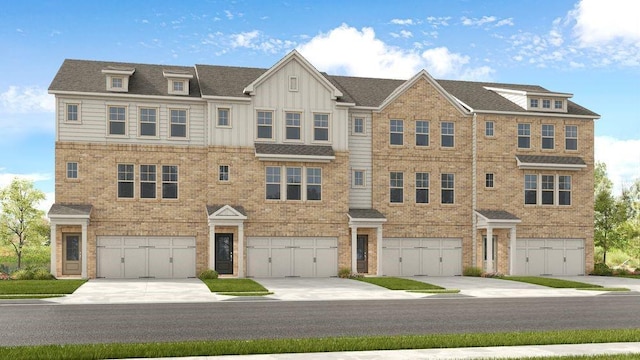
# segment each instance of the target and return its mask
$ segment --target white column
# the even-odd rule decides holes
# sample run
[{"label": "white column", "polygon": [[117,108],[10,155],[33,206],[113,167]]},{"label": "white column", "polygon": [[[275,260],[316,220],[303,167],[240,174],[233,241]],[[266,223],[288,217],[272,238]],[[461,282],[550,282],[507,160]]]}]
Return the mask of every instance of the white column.
[{"label": "white column", "polygon": [[209,269],[215,270],[215,226],[213,223],[209,223],[210,234],[209,253]]},{"label": "white column", "polygon": [[81,256],[82,266],[81,275],[83,279],[87,279],[88,277],[88,272],[87,255],[88,251],[87,238],[87,226],[88,221],[82,224],[82,248],[81,246],[82,252]]},{"label": "white column", "polygon": [[377,240],[377,247],[377,276],[382,276],[383,274],[382,259],[382,227],[380,224],[377,228],[377,234],[376,232]]},{"label": "white column", "polygon": [[486,251],[487,255],[486,266],[486,272],[490,273],[495,271],[494,270],[493,247],[493,243],[492,239],[493,239],[492,227],[488,225],[486,232]]},{"label": "white column", "polygon": [[351,272],[353,273],[357,273],[357,226],[352,226],[351,229],[352,234],[351,232],[352,253],[351,251],[352,259],[352,268]]},{"label": "white column", "polygon": [[516,257],[516,229],[515,224],[510,230],[510,246],[509,255],[510,261],[509,274],[511,275],[515,275]]},{"label": "white column", "polygon": [[238,277],[240,278],[244,277],[244,227],[242,223],[238,225],[238,252],[239,256],[238,263]]},{"label": "white column", "polygon": [[51,224],[50,229],[51,233],[50,238],[51,238],[50,247],[51,256],[50,257],[51,264],[50,266],[51,270],[51,274],[57,277],[57,272],[56,274],[57,266],[57,253],[56,255],[57,247],[57,232],[56,223],[52,221]]}]

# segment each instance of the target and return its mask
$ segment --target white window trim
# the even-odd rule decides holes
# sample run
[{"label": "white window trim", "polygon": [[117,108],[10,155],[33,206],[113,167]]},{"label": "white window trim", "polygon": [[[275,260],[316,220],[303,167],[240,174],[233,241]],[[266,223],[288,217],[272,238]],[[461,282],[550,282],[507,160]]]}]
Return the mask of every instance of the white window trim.
[{"label": "white window trim", "polygon": [[[82,122],[81,109],[81,102],[64,102],[64,107],[63,122],[67,124],[81,124]],[[68,107],[69,105],[73,105],[77,106],[77,120],[69,120],[68,117]]]},{"label": "white window trim", "polygon": [[[317,166],[292,166],[283,165],[279,166],[266,166],[264,169],[264,174],[263,183],[265,193],[263,197],[264,201],[271,202],[276,202],[299,203],[305,202],[314,203],[320,203],[324,201],[324,168]],[[300,200],[293,200],[287,199],[287,168],[297,168],[301,169],[301,180],[300,184],[301,192]],[[266,199],[266,186],[269,184],[276,184],[274,183],[266,183],[266,170],[268,167],[280,169],[280,199]],[[321,177],[320,181],[321,191],[321,200],[309,200],[307,197],[307,188],[308,184],[307,175],[307,169],[320,169]]]},{"label": "white window trim", "polygon": [[[159,139],[160,120],[159,122],[160,116],[160,111],[159,107],[153,106],[138,106],[137,117],[137,137],[143,139]],[[156,112],[156,119],[155,123],[156,127],[155,136],[146,135],[142,135],[142,122],[141,111],[144,109],[154,109]]]},{"label": "white window trim", "polygon": [[[80,179],[80,173],[79,162],[77,161],[67,161],[65,164],[65,179],[67,180],[76,181]],[[76,168],[75,173],[76,171],[76,177],[69,177],[69,164],[71,164],[74,163],[76,164]]]},{"label": "white window trim", "polygon": [[[311,135],[312,143],[317,143],[326,144],[331,143],[332,139],[332,113],[329,111],[312,111],[311,128]],[[316,130],[315,121],[315,114],[322,115],[327,115],[327,140],[315,140],[315,128]]]},{"label": "white window trim", "polygon": [[[457,141],[456,142],[455,137],[456,129],[455,122],[451,121],[441,121],[440,124],[440,148],[443,149],[455,149]],[[453,133],[451,134],[443,134],[443,124],[444,124],[447,123],[453,124]],[[451,136],[453,140],[453,146],[443,146],[443,136]]]},{"label": "white window trim", "polygon": [[[129,109],[128,105],[122,104],[112,103],[106,104],[106,136],[112,138],[124,138],[128,137],[129,131],[129,117],[130,119]],[[110,108],[113,107],[125,108],[125,118],[124,122],[125,134],[110,134]]]},{"label": "white window trim", "polygon": [[[150,201],[157,200],[158,198],[158,165],[156,164],[150,164],[146,163],[148,164],[139,164],[138,167],[139,177],[138,175],[139,193],[140,191],[139,198],[143,201]],[[149,181],[143,181],[142,178],[142,166],[155,166],[155,179],[153,182]],[[142,198],[142,183],[154,183],[155,193],[155,197],[151,198],[150,197],[146,198]],[[135,180],[135,175],[134,178]]]},{"label": "white window trim", "polygon": [[[495,121],[491,120],[486,120],[485,123],[484,136],[487,138],[495,138]],[[491,125],[491,130],[492,134],[490,135],[487,134],[488,126],[489,122]]]},{"label": "white window trim", "polygon": [[[365,169],[352,169],[352,173],[351,184],[352,188],[361,189],[366,188],[367,186],[367,173]],[[355,180],[355,173],[357,172],[362,172],[363,176],[363,184],[361,185],[356,185]]]},{"label": "white window trim", "polygon": [[[182,141],[188,141],[190,137],[190,130],[189,132],[190,124],[190,107],[180,107],[172,106],[167,108],[168,122],[167,135],[168,140]],[[172,136],[171,129],[172,122],[171,115],[171,110],[178,110],[186,112],[185,137],[178,137]]]},{"label": "white window trim", "polygon": [[[136,179],[136,164],[132,162],[121,162],[123,163],[118,162],[116,165],[116,174],[115,178],[116,182],[116,189],[115,194],[117,199],[120,200],[132,200],[136,199],[136,185],[135,187]],[[133,179],[124,181],[122,182],[133,183],[132,197],[120,197],[119,194],[119,189],[118,191],[120,181],[119,178],[119,165],[131,165],[133,168]]]},{"label": "white window trim", "polygon": [[[258,142],[272,142],[276,140],[276,124],[275,126],[276,120],[276,110],[272,108],[258,108],[260,109],[255,109],[254,114],[254,129],[255,133],[254,140]],[[272,120],[271,127],[272,129],[271,134],[271,138],[258,138],[258,112],[272,112]]]},{"label": "white window trim", "polygon": [[[541,101],[542,105],[541,109],[553,109],[552,106],[552,100],[550,99],[542,99]],[[548,102],[549,107],[545,107],[545,102]]]},{"label": "white window trim", "polygon": [[[303,167],[303,175],[303,179],[302,181],[304,185],[303,190],[304,194],[302,196],[303,201],[311,202],[314,203],[318,203],[323,201],[323,190],[324,186],[323,181],[323,169],[320,167],[315,167],[311,166],[307,167]],[[315,183],[311,184],[308,181],[308,169],[320,169],[320,183],[318,184]],[[320,199],[318,200],[312,199],[308,199],[308,188],[310,185],[315,186],[320,186]]]},{"label": "white window trim", "polygon": [[[551,151],[556,149],[555,145],[556,135],[556,128],[554,124],[541,124],[540,131],[540,149],[543,151]],[[550,126],[553,130],[553,136],[546,136],[543,134],[545,125],[546,126]],[[552,146],[551,148],[547,148],[543,147],[544,139],[548,139],[549,138],[553,139],[552,140]]]},{"label": "white window trim", "polygon": [[[305,140],[305,136],[304,121],[305,123],[304,111],[299,109],[284,109],[283,112],[282,130],[283,138],[283,142],[290,143],[303,143]],[[300,131],[300,139],[287,139],[287,133],[286,135],[287,126],[288,128],[286,119],[287,113],[296,113],[300,115],[300,123],[299,127]]]},{"label": "white window trim", "polygon": [[[531,175],[536,176],[536,204],[525,204],[523,199],[523,205],[531,207],[569,207],[573,206],[573,176],[564,174],[552,173],[525,173],[522,179],[523,183],[523,196],[525,191],[527,191],[526,187],[526,183],[525,179],[526,175]],[[542,176],[552,176],[554,180],[553,196],[554,202],[553,204],[542,204]],[[567,176],[571,178],[571,184],[570,182],[571,190],[561,190],[563,191],[567,191],[571,193],[571,203],[568,205],[560,205],[559,202],[560,198],[559,179],[560,176]],[[545,189],[546,192],[550,190]]]},{"label": "white window trim", "polygon": [[[298,92],[299,90],[299,81],[298,76],[289,76],[288,79],[288,90],[291,92]],[[292,86],[292,81],[294,81],[295,85],[295,87]]]},{"label": "white window trim", "polygon": [[[218,167],[218,176],[217,178],[219,183],[227,184],[231,182],[231,166],[227,164],[219,164]],[[222,180],[221,181],[220,176],[222,173],[220,167],[225,166],[227,167],[227,180]]]},{"label": "white window trim", "polygon": [[[264,179],[263,177],[264,185],[264,189],[265,193],[264,194],[263,199],[268,202],[279,202],[286,201],[286,193],[283,193],[283,166],[266,166],[264,169]],[[271,199],[267,198],[267,184],[278,184],[280,188],[280,199]],[[280,178],[278,183],[272,182],[267,182],[267,168],[279,168],[279,178]],[[285,175],[286,177],[286,172]]]},{"label": "white window trim", "polygon": [[[495,189],[496,187],[496,180],[495,173],[493,172],[489,172],[485,173],[485,189]],[[487,186],[487,176],[490,175],[491,175],[491,182],[492,186],[491,187]]]},{"label": "white window trim", "polygon": [[[456,203],[455,178],[456,178],[455,173],[441,173],[440,180],[440,205],[443,205],[447,206],[456,205]],[[444,188],[442,185],[442,175],[453,175],[453,187],[449,188]],[[453,201],[450,203],[444,203],[443,201],[442,192],[445,190],[451,190],[453,193]]]},{"label": "white window trim", "polygon": [[[579,133],[579,127],[576,125],[565,125],[564,128],[565,139],[564,150],[570,152],[575,152],[579,151],[579,143],[578,139]],[[576,130],[576,136],[574,137],[568,137],[567,134],[567,126],[575,126]],[[566,145],[566,141],[569,139],[575,139],[576,143],[576,149],[567,149]]]},{"label": "white window trim", "polygon": [[[404,183],[405,185],[405,179],[404,172],[402,171],[389,171],[389,181],[388,185],[389,193],[388,201],[390,205],[397,205],[404,204],[405,194],[404,190],[405,188]],[[397,186],[393,187],[391,185],[391,173],[398,173],[402,174],[402,186],[400,187]],[[393,189],[401,189],[402,191],[402,201],[398,202],[392,202],[391,199],[391,190]]]},{"label": "white window trim", "polygon": [[[420,148],[428,148],[430,147],[432,142],[431,133],[431,121],[429,120],[421,119],[417,119],[415,122],[415,136],[414,140],[415,147]],[[418,133],[417,123],[418,121],[427,122],[428,132],[424,133]],[[426,135],[427,137],[427,145],[417,145],[417,136],[419,135]]]},{"label": "white window trim", "polygon": [[[128,92],[128,90],[129,76],[125,75],[119,75],[107,74],[106,79],[106,85],[107,91],[116,92]],[[122,83],[122,87],[113,87],[113,79],[121,79]]]},{"label": "white window trim", "polygon": [[[399,147],[404,146],[405,142],[404,135],[405,122],[404,119],[389,119],[389,146],[395,147]],[[400,144],[392,144],[391,141],[391,135],[393,134],[401,134],[402,136],[402,143]],[[391,121],[399,121],[402,126],[402,131],[400,132],[391,130]]]},{"label": "white window trim", "polygon": [[[215,112],[215,117],[214,115],[215,121],[215,127],[218,128],[232,128],[232,107],[230,106],[216,105],[214,110]],[[220,125],[219,122],[219,111],[220,109],[224,109],[228,111],[228,125]]]},{"label": "white window trim", "polygon": [[[367,132],[366,126],[367,122],[367,118],[363,116],[354,116],[353,115],[352,120],[351,132],[353,136],[366,136]],[[355,130],[356,126],[355,125],[355,120],[357,119],[361,119],[362,121],[362,132],[356,132]]]},{"label": "white window trim", "polygon": [[[530,150],[532,149],[532,145],[531,141],[532,137],[531,132],[532,125],[533,124],[529,123],[520,122],[516,124],[516,146],[518,150]],[[529,147],[525,148],[519,147],[519,138],[521,137],[525,137],[529,139]],[[528,125],[529,129],[529,135],[520,135],[519,132],[519,125]]]},{"label": "white window trim", "polygon": [[[160,167],[160,199],[164,201],[178,201],[180,198],[180,165],[165,164],[161,164]],[[163,177],[164,173],[163,166],[167,166],[171,167],[175,166],[176,168],[177,181],[167,181],[165,182]],[[164,183],[176,183],[176,198],[165,198],[164,196],[163,187]]]},{"label": "white window trim", "polygon": [[[415,187],[414,200],[417,205],[427,205],[431,203],[430,188],[431,190],[431,181],[432,181],[430,172],[422,171],[418,171],[414,173],[415,180]],[[428,180],[428,186],[426,187],[418,187],[417,184],[417,174],[420,173],[427,174]],[[417,199],[417,190],[427,190],[427,202],[418,202]]]}]

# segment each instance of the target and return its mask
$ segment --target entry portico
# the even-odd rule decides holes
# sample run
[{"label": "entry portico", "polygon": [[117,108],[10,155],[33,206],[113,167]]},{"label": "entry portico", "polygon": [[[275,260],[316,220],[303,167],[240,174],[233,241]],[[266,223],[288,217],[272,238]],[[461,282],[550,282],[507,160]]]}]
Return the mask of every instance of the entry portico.
[{"label": "entry portico", "polygon": [[[87,253],[88,253],[87,240],[88,236],[87,231],[93,206],[85,204],[53,204],[48,213],[51,229],[51,242],[50,246],[51,256],[51,274],[57,277],[61,275],[67,275],[64,270],[66,261],[70,260],[75,262],[79,261],[80,265],[79,270],[79,275],[84,279],[88,278]],[[58,230],[63,227],[69,227],[80,228],[80,243],[76,236],[73,241],[68,243],[65,237],[67,233],[63,230],[58,237]],[[58,251],[62,257],[60,272],[58,270],[57,265]],[[74,230],[73,233],[79,233]]]},{"label": "entry portico", "polygon": [[[358,240],[358,229],[371,228],[376,229],[376,255],[377,253],[376,270],[377,276],[383,276],[383,271],[381,258],[382,254],[382,226],[387,220],[383,214],[374,209],[349,209],[348,215],[349,221],[349,225],[351,232],[351,269],[352,273],[358,273],[358,261],[364,257],[368,257],[367,245],[365,249],[361,249],[359,257]],[[360,245],[362,248],[362,241]]]},{"label": "entry portico", "polygon": [[482,229],[486,231],[486,249],[484,249],[486,254],[486,262],[484,271],[488,273],[494,272],[497,270],[494,265],[495,261],[494,257],[493,229],[509,229],[509,275],[515,274],[516,246],[516,225],[522,222],[518,217],[504,210],[488,210],[484,209],[474,211],[477,218],[477,229]]},{"label": "entry portico", "polygon": [[[237,277],[244,277],[244,222],[247,218],[244,208],[241,206],[219,205],[207,205],[206,209],[208,215],[209,235],[209,268],[216,271],[216,227],[233,227],[237,228],[237,247],[233,243],[233,237],[225,239],[226,243],[229,248],[227,252],[233,260],[233,252],[234,246],[237,250]],[[232,265],[231,273],[233,273],[233,263]]]}]

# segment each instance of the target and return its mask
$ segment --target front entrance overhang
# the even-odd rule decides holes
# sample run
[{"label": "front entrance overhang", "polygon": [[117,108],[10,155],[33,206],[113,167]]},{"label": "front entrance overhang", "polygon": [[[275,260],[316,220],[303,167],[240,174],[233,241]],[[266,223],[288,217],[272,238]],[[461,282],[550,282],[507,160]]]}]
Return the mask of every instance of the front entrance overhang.
[{"label": "front entrance overhang", "polygon": [[509,248],[509,273],[514,275],[515,269],[515,262],[516,258],[515,254],[516,250],[516,225],[522,222],[518,217],[504,210],[494,210],[483,209],[474,211],[474,212],[477,217],[477,229],[485,229],[487,241],[486,242],[486,251],[487,257],[484,271],[491,273],[495,271],[494,265],[495,261],[493,257],[493,241],[491,241],[494,229],[509,229],[509,235],[510,239]]},{"label": "front entrance overhang", "polygon": [[237,227],[238,231],[238,268],[237,277],[244,277],[244,222],[247,218],[245,210],[242,206],[234,205],[207,205],[206,208],[208,219],[210,237],[209,246],[209,269],[215,269],[215,230],[216,226],[228,226]]},{"label": "front entrance overhang", "polygon": [[387,220],[383,214],[374,209],[349,209],[348,215],[349,221],[349,226],[351,230],[351,245],[352,249],[351,256],[351,273],[357,273],[357,232],[358,228],[376,228],[377,245],[376,249],[377,253],[377,275],[381,276],[383,272],[382,265],[382,226]]},{"label": "front entrance overhang", "polygon": [[93,206],[86,204],[59,204],[57,203],[52,205],[48,213],[48,218],[50,219],[51,239],[50,247],[51,257],[51,274],[57,277],[57,226],[72,225],[81,226],[81,277],[84,279],[88,278],[87,255],[87,229],[90,222],[90,218]]}]

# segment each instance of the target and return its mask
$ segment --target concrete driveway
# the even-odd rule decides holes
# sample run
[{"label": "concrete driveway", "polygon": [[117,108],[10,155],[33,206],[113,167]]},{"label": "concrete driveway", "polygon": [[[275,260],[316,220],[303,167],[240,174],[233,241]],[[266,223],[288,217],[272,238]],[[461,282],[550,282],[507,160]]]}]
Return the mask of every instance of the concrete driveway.
[{"label": "concrete driveway", "polygon": [[349,279],[335,278],[255,278],[254,280],[261,284],[275,294],[267,296],[270,298],[289,301],[315,301],[338,300],[379,300],[402,299],[414,299],[423,297],[427,294],[409,293],[405,291],[395,291],[386,289],[378,286],[363,282]]},{"label": "concrete driveway", "polygon": [[610,288],[626,288],[632,291],[636,291],[640,292],[640,279],[620,277],[594,276],[562,276],[564,277],[551,276],[554,278],[566,280],[575,281],[597,285]]},{"label": "concrete driveway", "polygon": [[448,289],[459,289],[461,294],[474,297],[487,298],[522,297],[553,297],[576,296],[591,296],[600,294],[605,292],[579,290],[573,289],[554,289],[542,286],[514,281],[491,278],[457,276],[449,277],[438,277],[417,276],[408,278],[415,280],[439,286]]},{"label": "concrete driveway", "polygon": [[174,303],[211,302],[222,298],[210,292],[206,285],[198,279],[122,279],[118,280],[98,279],[91,279],[80,287],[72,294],[64,297],[47,299],[49,301],[64,304],[124,304],[147,303]]}]

